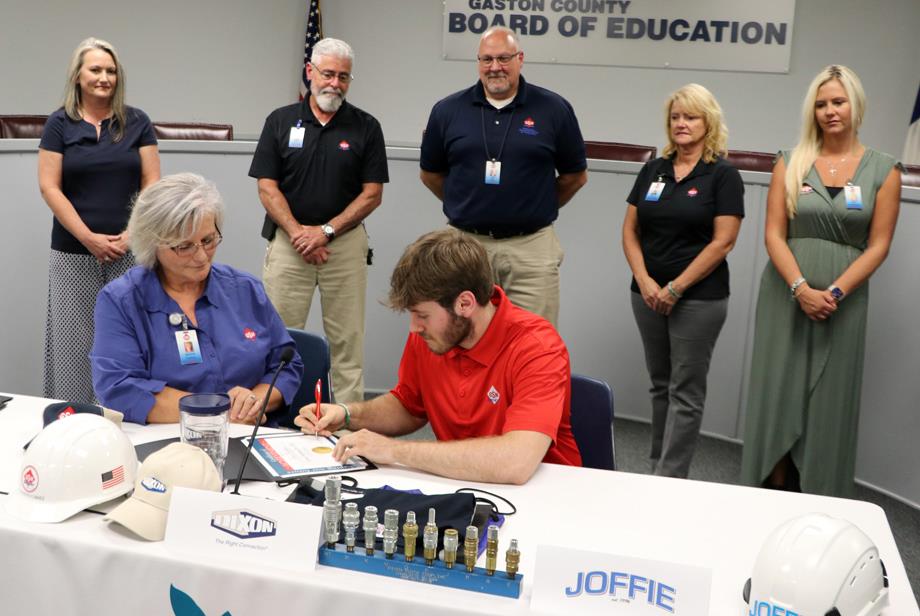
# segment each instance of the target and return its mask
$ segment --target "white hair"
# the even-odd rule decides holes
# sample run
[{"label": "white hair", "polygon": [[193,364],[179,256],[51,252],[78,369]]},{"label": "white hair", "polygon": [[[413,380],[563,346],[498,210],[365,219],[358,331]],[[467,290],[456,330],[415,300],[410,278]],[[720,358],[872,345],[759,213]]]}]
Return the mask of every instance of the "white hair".
[{"label": "white hair", "polygon": [[346,59],[352,63],[354,62],[354,52],[350,45],[341,40],[333,38],[322,38],[313,48],[311,56],[311,62],[320,57]]},{"label": "white hair", "polygon": [[159,246],[178,243],[192,236],[206,218],[213,217],[215,226],[219,229],[223,222],[224,204],[215,184],[195,173],[181,173],[166,176],[143,190],[134,201],[127,229],[131,249],[138,264],[153,270],[157,263],[156,251]]}]

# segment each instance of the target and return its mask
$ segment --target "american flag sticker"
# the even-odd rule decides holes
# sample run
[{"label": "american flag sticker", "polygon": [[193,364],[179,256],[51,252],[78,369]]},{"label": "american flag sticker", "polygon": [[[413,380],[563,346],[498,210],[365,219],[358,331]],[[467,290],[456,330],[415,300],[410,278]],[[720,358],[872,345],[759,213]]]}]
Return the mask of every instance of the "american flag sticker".
[{"label": "american flag sticker", "polygon": [[101,474],[102,489],[104,490],[115,486],[122,483],[124,480],[124,470],[123,466],[119,466],[109,471]]}]

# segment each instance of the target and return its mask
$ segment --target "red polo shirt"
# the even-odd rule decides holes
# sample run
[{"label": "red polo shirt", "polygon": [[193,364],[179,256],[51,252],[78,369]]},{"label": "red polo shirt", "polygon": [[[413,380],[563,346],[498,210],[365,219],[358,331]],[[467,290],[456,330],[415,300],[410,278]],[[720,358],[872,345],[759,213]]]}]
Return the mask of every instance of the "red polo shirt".
[{"label": "red polo shirt", "polygon": [[497,309],[483,337],[469,350],[457,346],[443,355],[434,354],[419,335],[410,332],[401,361],[397,385],[391,392],[411,414],[427,418],[438,440],[455,440],[502,434],[516,430],[527,430],[549,435],[553,442],[544,458],[544,462],[581,466],[581,458],[571,430],[570,417],[571,382],[569,356],[564,343],[552,325],[542,318],[513,305],[497,285],[491,300]]}]

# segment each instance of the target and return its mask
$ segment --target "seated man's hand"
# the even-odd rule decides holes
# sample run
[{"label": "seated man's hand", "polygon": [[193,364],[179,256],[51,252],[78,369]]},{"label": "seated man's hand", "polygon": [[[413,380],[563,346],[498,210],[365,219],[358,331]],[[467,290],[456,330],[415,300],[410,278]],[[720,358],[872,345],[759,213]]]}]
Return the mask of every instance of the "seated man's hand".
[{"label": "seated man's hand", "polygon": [[312,434],[320,434],[326,436],[330,435],[332,431],[339,430],[344,426],[345,416],[345,412],[344,408],[336,404],[321,404],[320,414],[322,414],[318,420],[316,416],[316,404],[312,403],[301,407],[299,414],[294,420],[295,425],[301,428],[303,433]]},{"label": "seated man's hand", "polygon": [[376,463],[383,464],[391,464],[396,463],[396,449],[400,446],[401,442],[395,439],[389,438],[368,430],[363,429],[342,437],[337,442],[332,456],[341,463],[353,456],[359,455],[367,458]]}]

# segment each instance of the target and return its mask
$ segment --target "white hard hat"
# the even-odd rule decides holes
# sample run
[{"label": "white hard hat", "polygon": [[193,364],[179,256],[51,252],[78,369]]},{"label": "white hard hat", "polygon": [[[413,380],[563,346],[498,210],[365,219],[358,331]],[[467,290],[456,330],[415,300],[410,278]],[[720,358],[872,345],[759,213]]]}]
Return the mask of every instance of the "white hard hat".
[{"label": "white hard hat", "polygon": [[172,494],[175,487],[185,487],[216,492],[220,491],[222,486],[219,473],[209,455],[199,448],[185,443],[175,442],[149,455],[140,466],[133,495],[103,518],[119,523],[143,538],[152,541],[160,541],[164,538],[168,512]]},{"label": "white hard hat", "polygon": [[765,541],[757,558],[752,575],[745,585],[743,595],[752,615],[781,613],[802,616],[877,616],[888,604],[888,584],[887,575],[876,546],[864,532],[850,522],[820,513],[810,513],[787,521],[774,530]]},{"label": "white hard hat", "polygon": [[18,488],[12,491],[6,501],[6,512],[25,520],[36,522],[59,522],[86,508],[126,494],[133,488],[137,467],[136,451],[130,441],[117,425],[99,415],[75,414],[53,422],[37,435],[23,455]]}]

